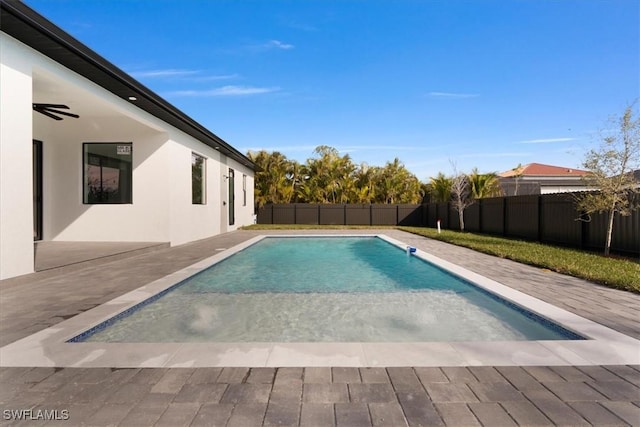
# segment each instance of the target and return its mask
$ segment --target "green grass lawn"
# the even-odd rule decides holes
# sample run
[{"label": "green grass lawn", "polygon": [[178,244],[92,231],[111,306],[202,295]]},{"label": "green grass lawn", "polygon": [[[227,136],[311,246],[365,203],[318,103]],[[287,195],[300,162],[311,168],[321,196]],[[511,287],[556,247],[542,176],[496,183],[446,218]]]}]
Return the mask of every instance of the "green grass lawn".
[{"label": "green grass lawn", "polygon": [[320,226],[314,225],[253,225],[244,228],[253,230],[302,229],[368,229],[393,228],[430,238],[465,247],[488,254],[584,279],[614,288],[640,293],[640,261],[618,257],[607,257],[597,254],[574,249],[565,248],[538,243],[464,232],[444,230],[439,235],[436,229],[419,227]]}]

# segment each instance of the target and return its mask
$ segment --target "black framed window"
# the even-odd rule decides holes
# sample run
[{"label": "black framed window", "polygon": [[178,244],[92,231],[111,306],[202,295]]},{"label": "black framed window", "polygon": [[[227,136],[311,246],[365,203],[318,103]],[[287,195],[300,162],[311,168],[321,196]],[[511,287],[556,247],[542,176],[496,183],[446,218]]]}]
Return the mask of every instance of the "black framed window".
[{"label": "black framed window", "polygon": [[132,143],[83,143],[83,204],[132,204]]},{"label": "black framed window", "polygon": [[234,225],[235,221],[235,174],[234,170],[230,168],[228,171],[228,191],[229,225]]},{"label": "black framed window", "polygon": [[191,165],[192,167],[192,204],[206,204],[206,172],[205,168],[206,162],[206,158],[195,153],[192,153]]}]

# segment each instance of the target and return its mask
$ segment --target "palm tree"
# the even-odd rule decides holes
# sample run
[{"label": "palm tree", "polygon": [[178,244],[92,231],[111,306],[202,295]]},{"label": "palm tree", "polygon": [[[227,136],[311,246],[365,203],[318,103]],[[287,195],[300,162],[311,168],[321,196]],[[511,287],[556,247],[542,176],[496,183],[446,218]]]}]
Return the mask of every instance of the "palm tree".
[{"label": "palm tree", "polygon": [[303,167],[296,160],[289,160],[287,163],[287,169],[284,176],[286,180],[286,185],[282,190],[284,203],[296,202],[300,201],[300,188],[306,177]]},{"label": "palm tree", "polygon": [[397,157],[391,162],[387,162],[385,166],[379,170],[379,176],[376,182],[376,195],[380,196],[375,200],[380,203],[419,203],[423,197],[422,188],[418,179],[410,172],[406,168]]},{"label": "palm tree", "polygon": [[289,184],[286,177],[287,173],[291,166],[291,162],[282,154],[278,152],[269,153],[264,150],[257,152],[249,152],[248,157],[258,168],[255,174],[255,202],[259,208],[268,203],[288,203],[291,199],[289,188]]},{"label": "palm tree", "polygon": [[483,174],[479,173],[478,169],[475,167],[467,177],[470,186],[471,196],[474,199],[502,196],[502,191],[497,174],[493,172]]},{"label": "palm tree", "polygon": [[441,171],[435,178],[433,177],[430,178],[431,191],[432,201],[437,203],[438,202],[447,202],[451,200],[453,179],[450,177],[445,176]]},{"label": "palm tree", "polygon": [[[356,167],[353,163],[348,155],[340,156],[338,150],[332,147],[322,145],[317,147],[314,152],[318,157],[308,159],[306,163],[306,167],[309,178],[307,194],[309,197],[313,194],[314,200],[309,200],[309,202],[323,203],[345,203],[349,201],[349,194],[352,190],[354,185]],[[312,194],[308,190],[312,188],[314,189]]]},{"label": "palm tree", "polygon": [[255,177],[255,202],[259,208],[267,203],[289,203],[293,202],[316,203],[420,203],[424,193],[423,185],[397,158],[382,167],[370,167],[365,164],[358,166],[354,164],[349,155],[340,156],[339,151],[332,147],[321,145],[314,150],[315,156],[310,158],[303,164],[288,159],[282,154],[278,152],[269,153],[263,150],[256,152],[249,152],[248,156],[257,166]]},{"label": "palm tree", "polygon": [[376,195],[375,186],[376,176],[378,173],[379,167],[371,167],[365,163],[363,163],[354,171],[354,186],[350,198],[351,203],[368,204],[374,202]]}]

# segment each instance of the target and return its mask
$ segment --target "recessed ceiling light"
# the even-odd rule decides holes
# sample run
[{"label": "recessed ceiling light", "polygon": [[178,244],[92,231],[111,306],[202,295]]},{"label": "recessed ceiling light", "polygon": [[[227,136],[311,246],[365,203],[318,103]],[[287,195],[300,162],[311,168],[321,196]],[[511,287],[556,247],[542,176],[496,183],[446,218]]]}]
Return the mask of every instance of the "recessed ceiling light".
[{"label": "recessed ceiling light", "polygon": [[217,146],[213,148],[217,149],[215,150],[219,150],[219,147]]},{"label": "recessed ceiling light", "polygon": [[130,96],[129,95],[128,100],[133,101],[137,101],[137,97],[133,96]]}]

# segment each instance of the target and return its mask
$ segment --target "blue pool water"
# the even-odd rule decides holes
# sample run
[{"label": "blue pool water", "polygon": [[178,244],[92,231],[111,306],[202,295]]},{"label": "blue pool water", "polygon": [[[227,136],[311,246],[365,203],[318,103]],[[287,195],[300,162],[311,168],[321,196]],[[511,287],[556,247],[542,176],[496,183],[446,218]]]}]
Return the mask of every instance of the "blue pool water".
[{"label": "blue pool water", "polygon": [[269,237],[188,279],[160,297],[98,327],[72,341],[127,342],[391,342],[414,341],[495,341],[581,339],[576,335],[484,291],[471,284],[376,237]]}]

